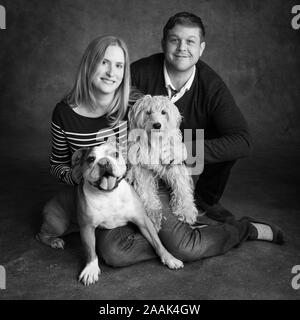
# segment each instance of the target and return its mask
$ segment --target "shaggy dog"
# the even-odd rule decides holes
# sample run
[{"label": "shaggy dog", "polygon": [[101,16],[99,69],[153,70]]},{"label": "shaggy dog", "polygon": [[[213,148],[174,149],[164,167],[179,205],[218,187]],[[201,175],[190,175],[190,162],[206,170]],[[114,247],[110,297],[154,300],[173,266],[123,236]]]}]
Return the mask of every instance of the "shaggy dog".
[{"label": "shaggy dog", "polygon": [[[158,231],[161,227],[162,211],[162,205],[158,193],[158,185],[159,179],[162,179],[171,190],[171,197],[170,204],[173,214],[177,216],[179,220],[183,221],[189,224],[194,224],[198,213],[194,203],[193,192],[193,182],[187,168],[183,162],[186,157],[186,150],[182,142],[182,136],[179,128],[181,121],[181,116],[178,109],[167,97],[146,95],[135,103],[129,113],[129,124],[130,128],[128,148],[128,159],[130,163],[130,167],[127,178],[139,195],[144,204],[147,213]],[[170,150],[166,153],[175,155],[175,161],[169,161],[164,155],[164,150]]]}]

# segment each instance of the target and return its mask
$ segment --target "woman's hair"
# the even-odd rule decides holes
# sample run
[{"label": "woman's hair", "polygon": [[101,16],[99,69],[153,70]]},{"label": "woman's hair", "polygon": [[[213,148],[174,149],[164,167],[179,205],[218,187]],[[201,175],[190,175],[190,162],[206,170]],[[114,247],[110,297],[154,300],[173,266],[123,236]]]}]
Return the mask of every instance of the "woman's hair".
[{"label": "woman's hair", "polygon": [[105,54],[106,49],[110,46],[118,46],[123,50],[125,59],[123,80],[115,93],[113,100],[107,109],[107,118],[110,122],[112,126],[116,125],[119,121],[123,119],[126,114],[128,105],[130,86],[130,70],[128,50],[126,44],[122,39],[112,36],[100,36],[92,41],[87,48],[81,60],[77,73],[74,85],[70,92],[65,96],[64,101],[72,107],[75,107],[82,103],[88,105],[96,106],[96,100],[93,91],[92,79],[98,65],[102,60]]}]

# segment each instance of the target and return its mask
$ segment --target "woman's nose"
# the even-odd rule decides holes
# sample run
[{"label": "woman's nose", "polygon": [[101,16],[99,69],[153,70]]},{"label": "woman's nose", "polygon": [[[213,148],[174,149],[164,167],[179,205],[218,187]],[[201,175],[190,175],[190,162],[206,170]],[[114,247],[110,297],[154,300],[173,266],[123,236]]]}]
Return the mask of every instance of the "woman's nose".
[{"label": "woman's nose", "polygon": [[108,64],[106,71],[106,74],[111,77],[112,76],[115,74],[115,68],[112,64]]},{"label": "woman's nose", "polygon": [[110,76],[114,75],[113,74],[113,68],[110,66],[109,65],[106,71],[106,74]]}]

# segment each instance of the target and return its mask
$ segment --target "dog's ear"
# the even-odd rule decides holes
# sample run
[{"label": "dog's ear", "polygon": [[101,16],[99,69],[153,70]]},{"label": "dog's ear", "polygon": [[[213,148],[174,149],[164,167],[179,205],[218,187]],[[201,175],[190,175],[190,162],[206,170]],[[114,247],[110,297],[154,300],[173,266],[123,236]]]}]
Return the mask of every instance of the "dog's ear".
[{"label": "dog's ear", "polygon": [[110,137],[106,140],[106,144],[108,144],[113,148],[116,150],[119,150],[120,148],[120,144],[117,139],[115,135],[114,135]]},{"label": "dog's ear", "polygon": [[169,100],[168,102],[169,110],[171,111],[170,114],[171,120],[175,125],[177,129],[179,129],[182,119],[182,115],[181,115],[179,110],[176,105]]},{"label": "dog's ear", "polygon": [[144,105],[151,97],[151,95],[146,95],[139,99],[138,99],[130,109],[128,115],[129,125],[130,129],[138,128],[138,120],[140,120]]},{"label": "dog's ear", "polygon": [[75,166],[82,165],[82,161],[84,157],[87,153],[89,149],[90,148],[82,148],[75,151],[72,156],[71,163],[73,169]]},{"label": "dog's ear", "polygon": [[126,148],[124,144],[125,143],[121,143],[117,140],[116,136],[110,136],[106,141],[106,143],[111,145],[114,149],[121,153],[125,160],[126,156]]},{"label": "dog's ear", "polygon": [[117,139],[115,135],[108,137],[108,140],[107,138],[106,143],[110,144],[115,147],[117,146]]},{"label": "dog's ear", "polygon": [[177,111],[176,114],[177,112],[176,117],[176,126],[179,130],[182,120],[182,116],[179,111],[177,107],[176,108]]}]

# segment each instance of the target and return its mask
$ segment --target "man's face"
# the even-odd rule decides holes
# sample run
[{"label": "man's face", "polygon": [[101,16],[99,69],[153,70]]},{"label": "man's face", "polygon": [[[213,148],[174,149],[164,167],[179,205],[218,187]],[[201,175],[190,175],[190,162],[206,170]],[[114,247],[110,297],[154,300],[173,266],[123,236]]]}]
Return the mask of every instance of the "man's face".
[{"label": "man's face", "polygon": [[177,24],[173,28],[169,30],[168,34],[167,39],[162,41],[162,45],[165,56],[166,63],[167,67],[170,71],[181,72],[189,71],[197,62],[202,54],[205,47],[205,42],[201,43],[200,34],[200,30],[198,27],[186,26]]}]

